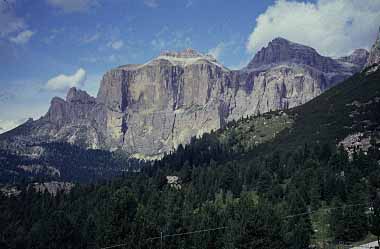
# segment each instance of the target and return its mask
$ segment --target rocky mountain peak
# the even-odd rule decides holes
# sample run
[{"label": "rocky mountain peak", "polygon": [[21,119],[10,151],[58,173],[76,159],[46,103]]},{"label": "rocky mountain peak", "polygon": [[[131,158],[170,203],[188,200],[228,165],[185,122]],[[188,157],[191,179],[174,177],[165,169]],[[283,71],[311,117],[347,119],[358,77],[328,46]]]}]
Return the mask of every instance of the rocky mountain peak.
[{"label": "rocky mountain peak", "polygon": [[351,55],[339,60],[319,55],[315,49],[280,38],[276,38],[258,52],[245,70],[229,70],[210,55],[205,55],[192,49],[175,52],[164,52],[157,57],[143,64],[129,64],[112,69],[103,76],[96,100],[85,92],[74,87],[69,90],[65,100],[57,97],[53,99],[49,111],[41,120],[32,122],[29,126],[34,129],[30,131],[31,139],[36,136],[49,141],[63,141],[81,145],[87,148],[98,148],[110,150],[122,150],[132,157],[148,159],[156,159],[178,147],[178,145],[190,142],[191,138],[222,127],[228,122],[243,117],[275,110],[291,108],[302,104],[314,98],[330,87],[342,81],[362,69],[357,63],[361,63],[368,54],[365,50],[357,50]]},{"label": "rocky mountain peak", "polygon": [[68,92],[65,100],[59,97],[54,97],[51,101],[50,107],[47,113],[44,117],[44,119],[49,121],[54,124],[59,126],[59,127],[71,122],[76,122],[80,120],[84,120],[91,115],[91,111],[93,107],[96,103],[96,98],[92,97],[85,91],[72,87]]},{"label": "rocky mountain peak", "polygon": [[359,66],[362,68],[366,64],[369,54],[369,52],[365,49],[355,49],[349,56],[345,56],[338,59],[338,60],[342,62],[346,62],[354,64]]},{"label": "rocky mountain peak", "polygon": [[376,40],[371,49],[369,55],[366,66],[367,67],[371,66],[375,64],[379,64],[380,62],[380,27],[377,35]]},{"label": "rocky mountain peak", "polygon": [[176,51],[165,51],[160,54],[160,56],[174,57],[177,58],[193,58],[202,57],[203,55],[195,50],[191,48],[187,48],[183,50],[178,52]]},{"label": "rocky mountain peak", "polygon": [[193,49],[189,48],[183,50],[178,52],[174,51],[166,51],[161,53],[158,57],[147,63],[148,64],[155,63],[163,61],[169,62],[174,65],[177,66],[186,66],[196,64],[210,63],[215,65],[221,68],[226,71],[228,71],[228,69],[216,60],[212,55],[208,54],[203,54]]},{"label": "rocky mountain peak", "polygon": [[369,52],[365,49],[355,49],[351,55],[349,56],[354,57],[363,57],[368,56]]},{"label": "rocky mountain peak", "polygon": [[294,43],[282,37],[277,37],[275,38],[271,41],[269,42],[268,46],[283,45],[296,45],[296,43]]},{"label": "rocky mountain peak", "polygon": [[356,72],[361,70],[367,60],[368,54],[367,50],[361,49],[355,50],[351,55],[337,59],[332,58],[320,55],[315,49],[301,44],[296,43],[280,37],[278,37],[269,42],[267,46],[263,48],[258,52],[256,54],[245,70],[252,71],[263,71],[278,66],[282,66],[301,65],[311,67],[325,73],[333,73],[345,71],[351,74],[354,70]]},{"label": "rocky mountain peak", "polygon": [[268,43],[267,47],[262,48],[254,57],[247,67],[249,69],[257,69],[259,70],[277,64],[286,62],[287,63],[305,64],[306,65],[315,66],[321,59],[322,61],[324,57],[318,54],[316,50],[310,47],[295,43],[280,37],[278,37]]},{"label": "rocky mountain peak", "polygon": [[87,92],[76,88],[77,87],[74,87],[70,88],[67,94],[66,99],[67,102],[74,102],[89,103],[93,103],[95,102],[95,98],[91,97]]}]

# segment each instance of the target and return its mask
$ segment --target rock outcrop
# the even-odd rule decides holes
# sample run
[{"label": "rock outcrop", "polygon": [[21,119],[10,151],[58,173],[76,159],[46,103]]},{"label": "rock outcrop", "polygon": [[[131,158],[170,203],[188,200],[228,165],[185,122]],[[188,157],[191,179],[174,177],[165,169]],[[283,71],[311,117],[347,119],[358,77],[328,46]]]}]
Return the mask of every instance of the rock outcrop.
[{"label": "rock outcrop", "polygon": [[254,100],[258,101],[257,111],[263,112],[294,107],[302,104],[312,99],[320,94],[324,91],[337,83],[342,81],[356,72],[361,70],[368,56],[368,52],[363,49],[356,50],[352,55],[335,60],[328,57],[322,56],[314,49],[300,44],[294,43],[282,38],[276,38],[258,52],[248,66],[242,70],[242,73],[249,74],[248,78],[253,80],[255,96]]},{"label": "rock outcrop", "polygon": [[204,55],[188,48],[181,52],[166,52],[144,64],[123,65],[108,72],[103,76],[97,97],[93,98],[83,91],[71,88],[66,99],[54,98],[47,114],[39,120],[30,122],[0,136],[8,139],[6,145],[11,141],[64,141],[81,145],[85,147],[112,150],[122,150],[137,158],[158,158],[182,144],[188,143],[193,136],[199,136],[206,132],[220,128],[229,121],[253,114],[267,112],[271,110],[285,109],[300,105],[319,95],[325,90],[361,70],[367,55],[364,50],[355,51],[353,55],[336,60],[320,55],[312,48],[291,42],[278,37],[256,55],[246,68],[239,70],[229,70],[210,55]]},{"label": "rock outcrop", "polygon": [[365,49],[356,49],[351,55],[339,58],[338,60],[341,62],[343,62],[350,63],[357,66],[359,68],[357,69],[362,69],[366,64],[369,56],[369,52]]},{"label": "rock outcrop", "polygon": [[[374,65],[379,65],[380,63],[380,27],[378,32],[376,40],[374,44],[371,48],[370,51],[366,65],[366,67],[369,67]],[[379,66],[375,67],[377,68]]]}]

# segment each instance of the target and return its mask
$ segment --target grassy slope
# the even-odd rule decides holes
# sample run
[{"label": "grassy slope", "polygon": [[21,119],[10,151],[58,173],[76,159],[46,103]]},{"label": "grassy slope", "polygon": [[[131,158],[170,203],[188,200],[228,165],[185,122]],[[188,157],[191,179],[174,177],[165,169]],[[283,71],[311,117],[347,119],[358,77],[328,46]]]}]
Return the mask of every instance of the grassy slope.
[{"label": "grassy slope", "polygon": [[[258,150],[261,152],[265,151],[269,152],[274,150],[289,151],[296,149],[297,147],[316,142],[325,143],[336,144],[348,135],[356,132],[363,131],[374,130],[375,126],[367,127],[362,125],[364,120],[371,120],[374,124],[378,121],[380,114],[379,104],[375,103],[374,99],[380,96],[380,70],[370,75],[357,74],[338,85],[330,89],[316,98],[301,106],[289,110],[286,112],[296,120],[290,129],[283,129],[276,138],[267,143],[262,144],[252,151],[254,154]],[[372,100],[373,104],[361,107],[358,107],[351,104],[355,101],[362,103],[366,103]],[[361,115],[350,116],[354,111],[358,111]]]}]

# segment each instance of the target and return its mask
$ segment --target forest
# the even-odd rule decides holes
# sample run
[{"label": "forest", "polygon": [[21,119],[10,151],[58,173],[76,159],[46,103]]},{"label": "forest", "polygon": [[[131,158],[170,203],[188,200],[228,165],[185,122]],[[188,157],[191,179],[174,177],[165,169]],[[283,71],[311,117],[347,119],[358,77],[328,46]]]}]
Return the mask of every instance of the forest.
[{"label": "forest", "polygon": [[[193,138],[188,145],[179,145],[175,152],[165,155],[162,160],[136,164],[138,170],[124,170],[121,176],[96,183],[77,183],[69,194],[59,193],[53,195],[33,191],[26,182],[19,185],[22,191],[19,195],[10,197],[0,196],[0,248],[117,248],[136,248],[140,249],[157,248],[173,249],[218,248],[290,248],[294,249],[311,248],[334,248],[341,244],[353,244],[360,241],[380,239],[380,180],[379,105],[379,71],[369,76],[359,74],[300,107],[287,111],[285,120],[293,120],[288,127],[282,127],[276,137],[265,141],[268,136],[256,120],[264,119],[268,122],[283,122],[284,113],[273,112],[230,122],[224,129],[204,134],[201,138]],[[100,160],[86,153],[76,153],[79,149],[60,144],[55,144],[51,147],[48,161],[63,165],[68,161],[71,170],[84,165],[90,166],[92,161],[99,170],[109,166],[112,161],[107,153],[98,152]],[[370,140],[367,149],[357,146],[350,152],[338,143],[346,136],[358,132]],[[264,141],[261,145],[252,139],[257,133]],[[117,166],[123,167],[122,159]]]},{"label": "forest", "polygon": [[[164,248],[306,248],[310,245],[320,246],[354,242],[366,238],[370,233],[379,236],[380,212],[380,171],[377,162],[380,158],[379,145],[374,144],[368,152],[356,151],[350,156],[342,147],[335,149],[328,145],[318,145],[311,147],[306,144],[294,152],[283,154],[275,151],[269,156],[256,158],[252,160],[230,160],[225,162],[206,159],[202,162],[190,162],[193,154],[199,154],[203,150],[190,152],[184,148],[180,156],[176,157],[177,164],[171,156],[151,166],[146,166],[141,173],[128,173],[116,180],[92,185],[79,185],[69,194],[59,193],[55,196],[45,193],[37,193],[25,188],[20,196],[10,198],[2,197],[0,204],[0,223],[2,227],[0,234],[0,248],[100,248],[120,244],[126,244],[120,248],[160,248],[162,242]],[[166,176],[178,176],[178,185],[168,184]],[[161,233],[165,235],[180,234],[177,236],[167,236],[161,240]],[[217,158],[218,152],[212,152],[211,158]],[[191,234],[191,231],[208,230],[208,231]],[[172,167],[165,165],[169,160]]]}]

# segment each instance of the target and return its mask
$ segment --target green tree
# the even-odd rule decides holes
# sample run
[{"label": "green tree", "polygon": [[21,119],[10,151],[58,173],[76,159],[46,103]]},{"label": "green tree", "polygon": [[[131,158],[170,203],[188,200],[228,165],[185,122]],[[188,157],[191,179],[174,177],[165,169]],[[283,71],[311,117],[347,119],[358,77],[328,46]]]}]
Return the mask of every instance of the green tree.
[{"label": "green tree", "polygon": [[241,223],[243,224],[241,228],[242,230],[236,244],[237,248],[242,249],[253,249],[257,248],[264,249],[276,249],[285,248],[285,244],[281,235],[281,221],[274,211],[270,203],[260,198],[258,205],[254,206],[254,200],[250,200],[244,197],[243,200],[241,200],[239,208],[243,210],[244,216],[244,221]]},{"label": "green tree", "polygon": [[309,215],[308,214],[308,209],[304,200],[295,187],[291,187],[288,195],[286,199],[287,201],[287,210],[288,216],[285,221],[284,233],[285,239],[287,243],[289,248],[296,249],[302,249],[307,248],[310,244],[312,233],[313,232]]},{"label": "green tree", "polygon": [[378,194],[373,202],[373,212],[370,216],[369,221],[369,227],[370,231],[373,235],[377,236],[378,244],[380,247],[380,197]]}]

